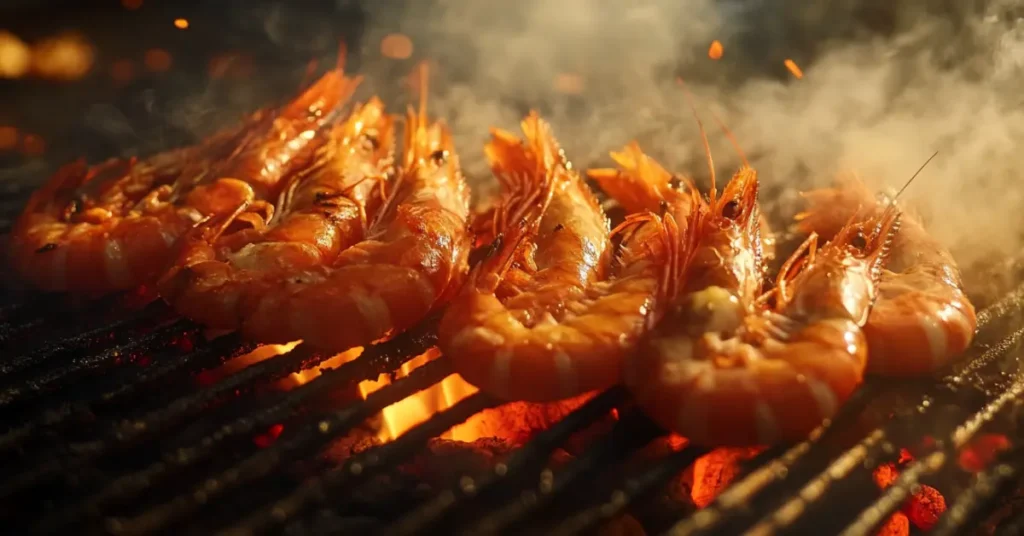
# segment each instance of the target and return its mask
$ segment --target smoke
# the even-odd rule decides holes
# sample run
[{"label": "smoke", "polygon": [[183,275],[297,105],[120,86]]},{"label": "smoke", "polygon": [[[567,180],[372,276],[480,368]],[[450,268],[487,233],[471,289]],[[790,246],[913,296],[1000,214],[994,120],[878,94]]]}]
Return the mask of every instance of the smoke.
[{"label": "smoke", "polygon": [[[435,61],[431,110],[452,124],[465,168],[482,192],[493,186],[481,156],[491,126],[513,129],[529,107],[539,109],[553,124],[568,153],[578,166],[610,165],[607,152],[635,139],[673,170],[706,180],[706,165],[696,124],[674,77],[685,77],[709,132],[720,176],[728,176],[739,162],[734,150],[710,120],[712,110],[732,129],[763,181],[766,201],[788,218],[797,210],[795,191],[829,184],[839,171],[856,171],[875,187],[899,188],[935,150],[940,153],[904,195],[964,264],[1016,253],[1021,248],[1022,204],[1016,149],[1024,142],[1024,114],[1018,89],[1024,81],[1024,22],[1006,1],[803,2],[793,1],[622,0],[522,0],[502,3],[467,0],[441,0],[397,8],[390,1],[372,4],[363,49],[371,57],[383,36],[394,31],[412,36],[418,57]],[[585,86],[581,95],[559,94],[553,81],[563,72],[580,76]],[[725,55],[719,62],[708,59],[706,50],[714,38],[725,44]],[[805,75],[798,81],[783,68],[784,58],[794,58]],[[395,69],[367,60],[363,71]]]}]

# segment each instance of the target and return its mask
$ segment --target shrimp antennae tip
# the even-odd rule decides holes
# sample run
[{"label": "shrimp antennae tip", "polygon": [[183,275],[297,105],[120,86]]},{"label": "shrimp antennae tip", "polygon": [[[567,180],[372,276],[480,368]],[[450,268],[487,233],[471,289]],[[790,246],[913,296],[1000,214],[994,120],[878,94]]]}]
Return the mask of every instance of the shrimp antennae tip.
[{"label": "shrimp antennae tip", "polygon": [[910,178],[901,188],[896,194],[893,199],[898,199],[900,196],[909,186],[920,174],[924,169],[939,153],[939,151],[935,151],[918,169]]},{"label": "shrimp antennae tip", "polygon": [[677,82],[683,90],[694,117],[698,125],[704,147],[709,169],[711,186],[710,187],[710,203],[714,205],[717,195],[715,169],[712,155],[709,143],[705,129],[697,111],[693,96],[689,89],[686,85],[681,76],[676,78]]}]

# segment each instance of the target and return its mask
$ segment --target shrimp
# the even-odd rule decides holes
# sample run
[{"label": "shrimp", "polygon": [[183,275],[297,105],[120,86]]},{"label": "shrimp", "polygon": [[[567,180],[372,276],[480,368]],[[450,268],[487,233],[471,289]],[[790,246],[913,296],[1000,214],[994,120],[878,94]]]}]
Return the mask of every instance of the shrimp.
[{"label": "shrimp", "polygon": [[[950,252],[937,240],[928,234],[920,218],[908,213],[903,217],[892,246],[892,251],[881,275],[878,298],[864,328],[870,351],[868,373],[901,377],[930,375],[940,370],[968,348],[973,339],[977,325],[976,311],[964,292],[960,272]],[[827,236],[835,230],[835,219],[855,211],[860,207],[877,212],[883,212],[896,203],[896,199],[873,194],[859,178],[848,176],[835,188],[815,190],[805,195],[810,202],[809,210],[797,216],[801,229]]]},{"label": "shrimp", "polygon": [[[366,344],[413,326],[438,307],[463,283],[466,273],[470,239],[468,229],[469,189],[462,175],[449,130],[441,123],[429,124],[426,114],[426,83],[422,83],[419,111],[408,110],[400,168],[377,212],[369,217],[362,240],[341,251],[333,258],[323,253],[323,242],[316,236],[297,244],[248,245],[223,259],[208,259],[209,253],[172,271],[164,283],[173,293],[183,286],[202,291],[189,297],[178,293],[177,305],[199,298],[208,306],[226,314],[202,319],[217,328],[238,329],[250,339],[274,344],[300,340],[313,347],[337,352]],[[248,286],[248,280],[263,270],[273,272],[273,277],[261,277],[264,284]],[[281,269],[252,266],[270,259],[281,265]],[[281,248],[281,256],[263,254],[263,248]],[[323,231],[326,221],[317,219],[316,232]],[[199,316],[199,306],[188,305],[190,313]],[[213,222],[213,236],[225,222]],[[362,169],[364,165],[345,164],[348,169]],[[191,282],[195,278],[206,280],[201,287]],[[290,233],[279,233],[278,240],[294,236]],[[383,148],[386,137],[379,140]]]},{"label": "shrimp", "polygon": [[[375,211],[377,188],[394,175],[394,125],[381,100],[374,98],[357,108],[347,119],[330,130],[328,142],[321,147],[316,161],[304,174],[297,176],[282,197],[281,210],[269,221],[259,208],[252,209],[246,204],[227,217],[211,220],[191,230],[184,238],[176,261],[158,283],[160,295],[180,313],[208,326],[235,329],[254,296],[260,296],[293,274],[332,264],[345,249],[363,240],[369,223],[367,214]],[[241,227],[232,232],[224,232],[232,226]]]},{"label": "shrimp", "polygon": [[195,223],[205,217],[232,212],[242,202],[260,206],[269,214],[273,206],[263,201],[274,194],[272,186],[306,163],[304,156],[318,142],[318,129],[326,123],[324,116],[349,98],[343,89],[351,86],[338,67],[323,77],[275,117],[264,110],[253,114],[240,128],[222,132],[195,146],[169,151],[144,159],[113,159],[91,167],[79,160],[63,167],[39,190],[33,194],[14,227],[10,252],[15,269],[25,280],[45,290],[100,293],[129,289],[155,280],[173,255],[173,243]]},{"label": "shrimp", "polygon": [[525,142],[508,132],[495,129],[485,151],[504,191],[495,215],[494,233],[498,238],[494,254],[475,268],[462,292],[452,301],[439,327],[439,345],[465,380],[501,398],[542,402],[568,398],[619,383],[623,362],[635,347],[653,309],[661,280],[671,274],[669,259],[681,232],[671,214],[637,213],[626,223],[637,230],[627,237],[616,267],[610,267],[612,251],[608,221],[592,193],[564,156],[547,123],[533,111],[521,122]]},{"label": "shrimp", "polygon": [[[878,281],[898,224],[899,212],[892,210],[871,218],[850,221],[833,240],[816,252],[814,237],[786,263],[780,275],[775,307],[751,311],[736,290],[713,286],[684,295],[647,338],[644,349],[638,353],[624,377],[642,409],[659,424],[700,444],[711,446],[761,445],[799,440],[825,419],[829,419],[862,381],[869,350],[865,333],[861,329],[879,292]],[[811,253],[799,266],[796,259],[808,248]]]}]

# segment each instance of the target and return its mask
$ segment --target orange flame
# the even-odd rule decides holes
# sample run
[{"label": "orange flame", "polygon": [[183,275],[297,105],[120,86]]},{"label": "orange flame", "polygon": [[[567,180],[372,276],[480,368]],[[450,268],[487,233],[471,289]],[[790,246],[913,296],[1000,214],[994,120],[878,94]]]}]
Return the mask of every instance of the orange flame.
[{"label": "orange flame", "polygon": [[718,60],[722,58],[724,51],[722,43],[718,40],[714,40],[711,44],[709,48],[708,55],[710,59],[714,60]]}]

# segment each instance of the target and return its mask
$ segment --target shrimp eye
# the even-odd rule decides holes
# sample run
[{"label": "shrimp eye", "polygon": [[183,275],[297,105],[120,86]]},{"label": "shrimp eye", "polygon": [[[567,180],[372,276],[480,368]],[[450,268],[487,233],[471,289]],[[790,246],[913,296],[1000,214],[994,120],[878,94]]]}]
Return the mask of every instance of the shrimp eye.
[{"label": "shrimp eye", "polygon": [[727,202],[724,206],[722,210],[722,216],[730,220],[738,218],[741,213],[740,201],[734,199]]},{"label": "shrimp eye", "polygon": [[430,158],[435,164],[440,165],[446,163],[450,153],[446,150],[438,150],[431,153]]},{"label": "shrimp eye", "polygon": [[853,247],[859,250],[864,250],[867,246],[867,239],[863,232],[863,231],[858,230],[855,235],[851,238],[850,243]]}]

